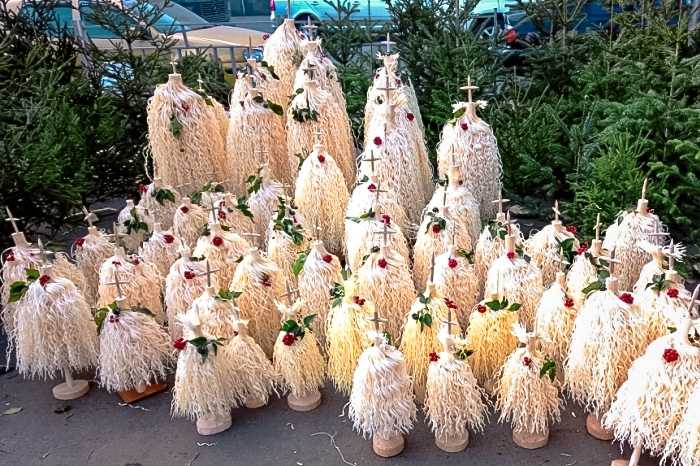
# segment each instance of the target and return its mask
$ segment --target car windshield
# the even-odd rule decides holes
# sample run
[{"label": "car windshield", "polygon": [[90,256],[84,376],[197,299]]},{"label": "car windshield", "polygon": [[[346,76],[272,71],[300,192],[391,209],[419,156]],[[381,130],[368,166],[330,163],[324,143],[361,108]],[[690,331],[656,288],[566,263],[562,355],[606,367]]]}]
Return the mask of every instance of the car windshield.
[{"label": "car windshield", "polygon": [[[208,28],[213,26],[209,22],[178,4],[171,2],[161,13],[154,26],[157,31],[164,34],[182,32],[183,26],[186,31]],[[143,6],[147,9],[146,13],[156,14],[156,8],[151,4],[147,4]],[[133,0],[126,0],[123,5],[128,8],[135,3]]]}]

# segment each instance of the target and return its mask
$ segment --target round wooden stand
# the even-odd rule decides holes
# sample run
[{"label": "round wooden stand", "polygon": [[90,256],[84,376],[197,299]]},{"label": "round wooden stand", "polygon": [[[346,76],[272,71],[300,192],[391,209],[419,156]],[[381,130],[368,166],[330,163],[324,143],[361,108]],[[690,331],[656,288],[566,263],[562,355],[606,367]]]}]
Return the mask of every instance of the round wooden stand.
[{"label": "round wooden stand", "polygon": [[198,417],[196,424],[198,433],[205,436],[212,435],[222,432],[231,427],[232,423],[232,418],[230,413],[226,413],[225,415],[217,415],[213,413],[209,413],[199,418]]},{"label": "round wooden stand", "polygon": [[599,420],[593,413],[592,413],[587,416],[586,422],[586,427],[589,434],[598,439],[606,441],[614,440],[614,435],[612,431],[607,430],[603,428]]},{"label": "round wooden stand", "polygon": [[619,459],[618,460],[614,460],[611,462],[611,466],[628,466],[629,464],[629,460]]},{"label": "round wooden stand", "polygon": [[89,385],[87,380],[72,380],[69,382],[65,382],[58,385],[53,388],[53,396],[59,400],[70,400],[78,398],[86,394],[89,390]]},{"label": "round wooden stand", "polygon": [[403,451],[405,444],[403,436],[398,433],[393,433],[387,436],[374,435],[372,439],[374,452],[379,456],[386,458],[396,456]]},{"label": "round wooden stand", "polygon": [[495,383],[493,379],[489,379],[484,382],[483,387],[487,395],[492,396],[494,395],[495,391]]},{"label": "round wooden stand", "polygon": [[544,433],[529,433],[523,430],[517,428],[513,429],[512,436],[514,443],[522,448],[531,450],[544,447],[548,443],[549,431],[547,428]]},{"label": "round wooden stand", "polygon": [[469,432],[465,430],[464,434],[456,436],[449,436],[441,437],[435,436],[435,443],[437,447],[444,451],[453,453],[458,452],[464,450],[467,446],[469,442]]},{"label": "round wooden stand", "polygon": [[259,399],[253,399],[248,397],[247,399],[246,397],[244,404],[246,408],[253,409],[259,408],[265,405],[266,405],[266,401]]},{"label": "round wooden stand", "polygon": [[287,399],[289,407],[293,410],[303,412],[312,410],[319,406],[321,402],[321,393],[317,390],[300,397],[296,396],[292,393],[288,395]]},{"label": "round wooden stand", "polygon": [[420,404],[424,404],[425,400],[426,391],[426,387],[425,386],[421,386],[415,385],[414,388],[415,397],[415,401]]}]

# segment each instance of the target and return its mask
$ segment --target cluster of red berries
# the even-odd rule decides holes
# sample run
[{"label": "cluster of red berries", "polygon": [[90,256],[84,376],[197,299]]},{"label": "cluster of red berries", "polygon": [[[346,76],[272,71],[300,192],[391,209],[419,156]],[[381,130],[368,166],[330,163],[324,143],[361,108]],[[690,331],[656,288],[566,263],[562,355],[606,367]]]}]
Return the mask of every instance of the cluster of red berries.
[{"label": "cluster of red berries", "polygon": [[78,247],[82,247],[85,241],[85,237],[78,237],[75,242]]},{"label": "cluster of red berries", "polygon": [[400,86],[402,83],[400,78],[395,78],[395,84],[398,86]]},{"label": "cluster of red berries", "polygon": [[326,263],[331,263],[333,259],[333,257],[329,254],[327,254],[323,256],[322,260]]},{"label": "cluster of red berries", "polygon": [[187,214],[189,211],[189,207],[183,205],[180,209],[183,213]]},{"label": "cluster of red berries", "polygon": [[264,39],[262,40],[267,40],[270,36],[270,34],[269,33],[265,33],[266,34],[263,34],[262,38]]},{"label": "cluster of red berries", "polygon": [[430,362],[434,362],[438,361],[439,357],[437,353],[433,351],[429,354]]},{"label": "cluster of red berries", "polygon": [[378,264],[380,268],[386,268],[388,264],[387,265],[387,261],[383,258],[381,258],[378,260]]},{"label": "cluster of red berries", "polygon": [[407,113],[407,118],[409,121],[413,121],[415,117],[413,113]]},{"label": "cluster of red berries", "polygon": [[572,225],[570,225],[566,227],[566,231],[575,234],[577,234],[578,231],[576,226]]},{"label": "cluster of red berries", "polygon": [[438,223],[433,223],[432,228],[432,232],[436,234],[440,233],[440,232],[442,229]]},{"label": "cluster of red berries", "polygon": [[523,362],[524,366],[528,367],[530,366],[532,362],[531,358],[530,358],[526,356],[526,357],[523,358]]},{"label": "cluster of red berries", "polygon": [[271,287],[272,284],[270,275],[264,274],[261,280],[262,285],[267,287]]},{"label": "cluster of red berries", "polygon": [[219,220],[226,220],[227,216],[226,212],[222,210],[218,210],[217,216]]},{"label": "cluster of red berries", "polygon": [[511,251],[507,253],[507,258],[511,260],[513,260],[515,257],[515,253]]},{"label": "cluster of red berries", "polygon": [[374,183],[370,183],[372,184],[368,185],[368,190],[373,191],[377,189],[376,185]]},{"label": "cluster of red berries", "polygon": [[325,156],[321,154],[319,155],[318,156],[318,160],[320,163],[324,163],[325,161]]},{"label": "cluster of red berries", "polygon": [[479,304],[477,307],[477,311],[480,313],[485,313],[487,309],[485,305]]},{"label": "cluster of red berries", "polygon": [[389,224],[391,223],[391,219],[389,215],[388,214],[385,214],[381,215],[381,220],[379,220],[383,223]]},{"label": "cluster of red berries", "polygon": [[212,239],[212,243],[213,245],[218,247],[222,245],[223,243],[222,237],[216,236]]},{"label": "cluster of red berries", "polygon": [[456,310],[457,308],[456,304],[451,300],[447,298],[444,298],[445,305],[446,305],[448,309],[451,309]]},{"label": "cluster of red berries", "polygon": [[116,266],[121,266],[121,262],[119,261],[112,261],[112,264]]},{"label": "cluster of red berries", "polygon": [[674,298],[678,297],[679,293],[678,289],[674,288],[672,288],[668,290],[667,295],[672,298]]},{"label": "cluster of red berries", "polygon": [[145,193],[147,190],[147,189],[146,185],[142,184],[139,184],[139,190],[141,193]]},{"label": "cluster of red berries", "polygon": [[373,139],[373,143],[377,146],[380,146],[382,143],[382,139],[378,136]]},{"label": "cluster of red berries", "polygon": [[585,253],[588,249],[588,242],[584,242],[578,249],[577,251],[578,255],[581,255]]},{"label": "cluster of red berries", "polygon": [[467,131],[469,128],[468,124],[466,122],[461,124],[461,128],[463,131]]},{"label": "cluster of red berries", "polygon": [[147,217],[149,215],[149,211],[148,209],[144,209],[144,212]]},{"label": "cluster of red berries", "polygon": [[164,234],[164,239],[167,244],[169,244],[173,243],[174,239],[175,239],[173,235],[167,234],[165,236]]},{"label": "cluster of red berries", "polygon": [[5,259],[6,261],[11,262],[15,261],[15,257],[13,252],[9,252],[6,256]]},{"label": "cluster of red berries", "polygon": [[139,259],[138,258],[134,258],[132,262],[133,265],[139,265],[140,263]]},{"label": "cluster of red berries", "polygon": [[565,307],[570,308],[574,306],[574,300],[571,298],[566,298],[565,301]]},{"label": "cluster of red berries", "polygon": [[450,268],[454,268],[457,267],[458,263],[458,261],[454,258],[450,258],[448,261],[448,265]]},{"label": "cluster of red berries", "polygon": [[184,338],[180,337],[174,341],[173,346],[175,348],[178,350],[184,350],[186,346],[187,342]]},{"label": "cluster of red berries", "polygon": [[374,76],[374,79],[378,79],[379,78],[379,74],[377,72]]},{"label": "cluster of red berries", "polygon": [[290,333],[288,333],[283,336],[282,340],[283,344],[287,346],[291,346],[297,339],[297,337]]},{"label": "cluster of red berries", "polygon": [[183,273],[185,279],[190,280],[194,279],[196,276],[196,274],[194,272],[187,270]]},{"label": "cluster of red berries", "polygon": [[359,296],[354,296],[353,299],[354,303],[360,306],[362,306],[366,303],[365,299],[361,298],[357,297]]},{"label": "cluster of red berries", "polygon": [[186,104],[183,103],[182,106],[182,108],[185,113],[189,111],[190,109],[190,107]]},{"label": "cluster of red berries", "polygon": [[293,223],[295,223],[296,225],[297,221],[297,220],[295,216],[293,216],[292,219]]},{"label": "cluster of red berries", "polygon": [[114,315],[110,315],[109,322],[112,323],[118,323],[120,318]]},{"label": "cluster of red berries", "polygon": [[39,278],[39,282],[41,286],[45,286],[51,279],[52,278],[48,275],[41,275]]},{"label": "cluster of red berries", "polygon": [[679,358],[679,354],[676,349],[671,348],[669,348],[664,350],[663,355],[664,360],[668,363],[676,362]]},{"label": "cluster of red berries", "polygon": [[629,293],[624,293],[619,296],[622,301],[629,305],[633,304],[634,300],[633,296]]}]

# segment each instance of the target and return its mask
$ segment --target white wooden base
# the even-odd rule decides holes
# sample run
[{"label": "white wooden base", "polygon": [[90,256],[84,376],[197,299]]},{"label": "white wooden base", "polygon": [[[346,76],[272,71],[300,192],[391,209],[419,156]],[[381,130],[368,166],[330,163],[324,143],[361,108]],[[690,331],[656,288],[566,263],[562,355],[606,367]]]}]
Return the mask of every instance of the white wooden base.
[{"label": "white wooden base", "polygon": [[374,435],[372,440],[373,442],[373,450],[378,456],[386,458],[395,456],[403,451],[405,444],[403,436],[398,433],[394,433],[387,436]]},{"label": "white wooden base", "polygon": [[245,407],[250,409],[254,409],[259,408],[266,405],[266,401],[249,397],[247,397],[244,402]]},{"label": "white wooden base", "polygon": [[53,396],[59,400],[70,400],[78,398],[86,394],[89,390],[89,383],[85,380],[72,380],[70,387],[67,382],[65,382],[58,385],[53,388]]},{"label": "white wooden base", "polygon": [[522,448],[531,450],[544,447],[548,443],[549,431],[547,428],[544,433],[530,433],[517,428],[512,430],[512,436],[514,443]]},{"label": "white wooden base", "polygon": [[484,382],[483,387],[487,395],[492,396],[494,395],[495,391],[495,382],[493,379],[489,379]]},{"label": "white wooden base", "polygon": [[426,387],[425,386],[421,386],[415,385],[414,388],[415,398],[415,402],[420,404],[424,404],[425,400],[426,391]]},{"label": "white wooden base", "polygon": [[226,413],[225,415],[218,415],[211,413],[209,413],[197,419],[196,425],[198,434],[206,436],[213,435],[222,432],[231,427],[232,423],[232,418],[230,413]]},{"label": "white wooden base", "polygon": [[618,460],[614,460],[611,462],[611,466],[628,466],[629,464],[629,460],[619,459]]},{"label": "white wooden base", "polygon": [[588,415],[586,422],[586,427],[589,434],[598,439],[606,441],[614,440],[614,435],[612,431],[603,428],[599,420],[593,413],[592,413]]},{"label": "white wooden base", "polygon": [[463,435],[450,436],[438,437],[436,434],[435,439],[435,443],[437,447],[444,451],[453,453],[458,452],[464,450],[467,446],[469,442],[469,432],[465,431]]},{"label": "white wooden base", "polygon": [[321,393],[317,390],[300,397],[293,395],[295,394],[290,393],[287,398],[288,404],[291,409],[296,411],[303,412],[312,410],[319,406],[321,402]]}]

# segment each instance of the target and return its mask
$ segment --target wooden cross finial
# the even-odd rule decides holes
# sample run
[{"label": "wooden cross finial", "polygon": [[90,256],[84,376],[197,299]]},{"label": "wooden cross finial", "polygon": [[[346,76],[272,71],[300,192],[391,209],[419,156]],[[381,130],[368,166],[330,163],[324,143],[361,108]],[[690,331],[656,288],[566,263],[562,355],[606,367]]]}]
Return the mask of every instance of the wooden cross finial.
[{"label": "wooden cross finial", "polygon": [[452,326],[455,325],[460,325],[456,322],[452,321],[452,309],[448,307],[447,319],[442,319],[442,321],[447,327],[447,331],[448,335],[452,335]]},{"label": "wooden cross finial", "polygon": [[506,203],[511,201],[502,197],[502,190],[499,190],[499,195],[498,199],[490,201],[493,203],[497,203],[498,205],[499,212],[497,213],[502,214],[503,212],[503,203]]},{"label": "wooden cross finial", "polygon": [[552,208],[554,212],[554,219],[555,221],[559,221],[559,216],[560,214],[558,200],[555,200],[555,204],[553,208]]},{"label": "wooden cross finial", "polygon": [[300,69],[305,73],[305,74],[309,76],[309,80],[314,80],[314,73],[316,69],[316,65],[312,63],[307,63],[305,67]]},{"label": "wooden cross finial", "polygon": [[600,228],[602,225],[601,221],[600,220],[600,213],[597,214],[596,223],[594,227],[595,231],[595,240],[599,241],[600,235]]},{"label": "wooden cross finial", "polygon": [[390,40],[390,34],[391,33],[387,32],[387,36],[385,41],[381,41],[380,43],[386,47],[386,53],[387,55],[391,53],[391,46],[396,45],[396,43]]},{"label": "wooden cross finial", "polygon": [[365,320],[369,322],[373,322],[375,332],[379,333],[379,324],[389,321],[385,318],[380,317],[378,312],[376,308],[375,309],[373,315],[373,317],[366,317]]},{"label": "wooden cross finial", "polygon": [[675,247],[673,239],[670,242],[668,249],[668,252],[664,252],[664,255],[666,255],[668,259],[668,266],[669,270],[674,270],[675,262]]},{"label": "wooden cross finial", "polygon": [[289,282],[288,280],[285,284],[286,292],[279,297],[284,298],[286,298],[289,307],[291,308],[293,304],[295,295],[298,296],[299,294],[299,290],[297,289],[291,289]]},{"label": "wooden cross finial", "polygon": [[316,241],[318,241],[320,238],[320,233],[322,230],[322,229],[318,224],[317,220],[315,220],[313,225],[314,233]]},{"label": "wooden cross finial", "polygon": [[243,233],[240,233],[240,236],[247,237],[245,238],[252,237],[250,238],[260,237],[261,235],[255,232],[247,232]]},{"label": "wooden cross finial", "polygon": [[176,65],[177,67],[177,61],[173,59],[170,63],[172,67],[172,74],[177,74]]},{"label": "wooden cross finial", "polygon": [[85,206],[82,206],[82,211],[85,215],[84,220],[88,223],[89,227],[93,227],[93,222],[99,220],[97,216],[93,213],[88,210]]},{"label": "wooden cross finial", "polygon": [[287,0],[287,9],[286,11],[287,15],[287,19],[291,19],[292,18],[291,13],[291,0]]},{"label": "wooden cross finial", "polygon": [[430,272],[430,279],[429,283],[431,283],[431,285],[434,281],[435,261],[435,253],[433,252],[431,260],[431,265],[429,266]]},{"label": "wooden cross finial", "polygon": [[387,238],[391,235],[396,234],[396,232],[388,229],[388,223],[384,222],[382,224],[382,229],[373,231],[373,233],[381,235],[382,239],[382,242],[385,246],[389,244],[389,239]]},{"label": "wooden cross finial", "polygon": [[309,40],[314,40],[314,30],[319,28],[311,22],[311,16],[307,16],[307,22],[302,28],[306,30],[309,36]]},{"label": "wooden cross finial", "polygon": [[211,194],[206,195],[209,199],[209,204],[212,206],[209,208],[205,208],[211,215],[212,219],[212,223],[217,223],[218,221],[218,211],[221,209],[217,206],[216,206]]},{"label": "wooden cross finial", "polygon": [[443,191],[442,207],[445,208],[446,206],[447,195],[448,187],[448,183],[445,183]]},{"label": "wooden cross finial", "polygon": [[641,196],[641,199],[646,199],[646,195],[648,179],[646,178],[645,177],[643,184]]},{"label": "wooden cross finial", "polygon": [[376,90],[385,92],[386,102],[389,105],[391,101],[392,94],[391,93],[397,89],[396,87],[390,84],[389,75],[387,71],[386,78],[386,79],[384,87],[377,87]]},{"label": "wooden cross finial", "polygon": [[388,192],[388,190],[382,189],[381,188],[381,182],[377,182],[376,187],[374,191],[375,197],[375,203],[378,204],[380,203],[380,194]]},{"label": "wooden cross finial", "polygon": [[120,239],[126,236],[126,235],[120,233],[119,230],[118,224],[115,222],[113,222],[113,232],[111,235],[107,235],[108,239],[113,239],[115,243],[115,244],[118,248],[120,244]]},{"label": "wooden cross finial", "polygon": [[615,258],[616,253],[614,248],[612,249],[609,257],[605,258],[609,263],[609,270],[610,276],[614,276],[614,268],[615,264],[621,264],[621,261]]},{"label": "wooden cross finial", "polygon": [[700,305],[700,300],[699,302],[698,298],[700,291],[700,285],[697,285],[695,288],[690,301],[688,305],[688,314],[692,316],[692,312],[695,305]]},{"label": "wooden cross finial", "polygon": [[467,86],[464,86],[460,87],[460,90],[466,90],[468,93],[468,102],[472,103],[472,91],[475,90],[479,89],[479,87],[472,85],[470,76],[468,76],[468,81]]},{"label": "wooden cross finial", "polygon": [[200,72],[198,75],[197,83],[198,81],[199,91],[204,91],[203,85],[203,81],[202,77]]},{"label": "wooden cross finial", "polygon": [[6,209],[7,217],[4,221],[10,222],[13,228],[14,232],[15,233],[19,233],[18,227],[17,226],[16,221],[18,221],[21,219],[13,217],[9,207],[6,206]]},{"label": "wooden cross finial", "polygon": [[109,282],[104,284],[111,286],[116,286],[117,291],[117,295],[116,299],[118,300],[122,300],[124,299],[124,295],[122,294],[122,290],[121,285],[127,284],[130,282],[123,281],[125,282],[120,281],[119,277],[119,273],[115,266],[113,273],[113,282]]},{"label": "wooden cross finial", "polygon": [[40,258],[42,265],[46,265],[47,261],[46,253],[42,242],[40,238],[37,238],[37,243],[39,251]]},{"label": "wooden cross finial", "polygon": [[506,229],[509,235],[511,234],[511,227],[515,222],[511,220],[510,214],[510,210],[509,209],[506,213],[506,221],[501,224],[506,228]]},{"label": "wooden cross finial", "polygon": [[198,274],[198,276],[206,276],[207,282],[207,288],[211,288],[212,287],[211,276],[215,273],[219,271],[219,269],[214,269],[212,270],[210,266],[210,265],[208,258],[205,262],[206,271],[202,273]]},{"label": "wooden cross finial", "polygon": [[366,156],[361,159],[364,162],[369,162],[370,164],[372,174],[374,175],[376,174],[375,167],[375,162],[381,160],[381,157],[375,157],[374,154],[374,150],[372,150],[371,149],[369,158]]}]

